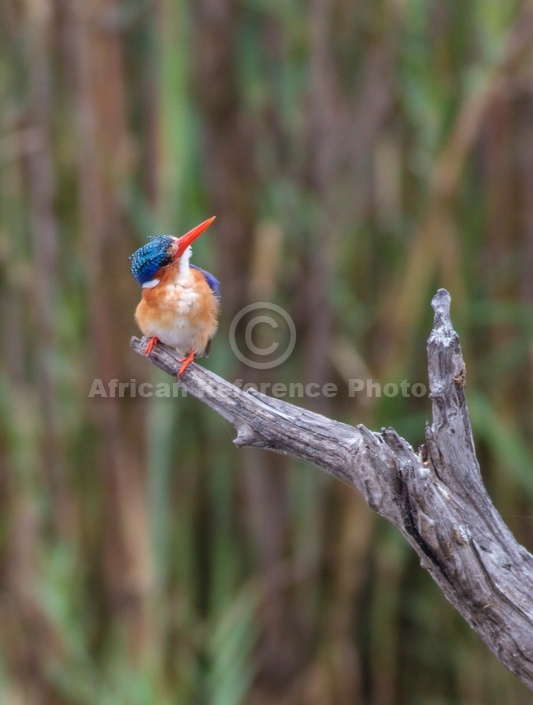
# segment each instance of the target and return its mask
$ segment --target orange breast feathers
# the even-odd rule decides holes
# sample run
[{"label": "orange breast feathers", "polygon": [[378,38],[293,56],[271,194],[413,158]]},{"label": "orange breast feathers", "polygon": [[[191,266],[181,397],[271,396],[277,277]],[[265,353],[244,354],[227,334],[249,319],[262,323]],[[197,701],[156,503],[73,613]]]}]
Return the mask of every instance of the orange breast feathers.
[{"label": "orange breast feathers", "polygon": [[200,357],[205,353],[210,340],[217,330],[219,310],[219,298],[214,294],[202,273],[195,269],[188,267],[186,271],[180,271],[179,262],[160,270],[155,277],[160,282],[151,288],[144,288],[141,301],[136,309],[135,318],[140,329],[146,336],[153,337],[185,354],[194,351],[196,357]]}]

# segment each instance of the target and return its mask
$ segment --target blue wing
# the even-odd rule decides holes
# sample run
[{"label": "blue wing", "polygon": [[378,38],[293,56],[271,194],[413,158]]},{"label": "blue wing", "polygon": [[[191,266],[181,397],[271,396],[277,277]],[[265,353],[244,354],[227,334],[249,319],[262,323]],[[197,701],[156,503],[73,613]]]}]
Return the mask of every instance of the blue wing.
[{"label": "blue wing", "polygon": [[219,298],[221,298],[220,284],[218,280],[214,276],[208,272],[195,265],[191,264],[190,267],[195,269],[201,273],[205,278],[207,283],[214,294]]}]

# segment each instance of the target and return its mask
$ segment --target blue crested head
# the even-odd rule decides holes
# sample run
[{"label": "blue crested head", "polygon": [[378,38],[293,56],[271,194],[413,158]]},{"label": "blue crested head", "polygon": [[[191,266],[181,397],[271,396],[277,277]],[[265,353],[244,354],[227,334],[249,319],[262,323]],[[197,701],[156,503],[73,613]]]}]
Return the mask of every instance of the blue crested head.
[{"label": "blue crested head", "polygon": [[154,279],[156,272],[162,267],[171,263],[172,259],[171,247],[175,241],[173,237],[168,235],[153,237],[146,245],[145,245],[132,254],[129,258],[131,261],[131,271],[137,282],[141,286]]}]

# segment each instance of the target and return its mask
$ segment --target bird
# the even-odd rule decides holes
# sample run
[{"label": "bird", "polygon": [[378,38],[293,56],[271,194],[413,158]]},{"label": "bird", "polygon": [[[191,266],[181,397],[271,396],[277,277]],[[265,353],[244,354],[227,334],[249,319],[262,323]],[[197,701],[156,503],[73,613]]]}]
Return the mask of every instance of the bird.
[{"label": "bird", "polygon": [[214,216],[201,223],[181,237],[166,235],[152,237],[147,244],[135,251],[130,257],[132,274],[142,289],[142,298],[135,311],[135,320],[142,334],[150,338],[144,353],[149,355],[158,341],[174,348],[183,356],[178,374],[180,378],[194,359],[209,355],[211,341],[217,330],[221,296],[219,282],[212,274],[190,263],[192,251],[191,244],[215,221]]}]

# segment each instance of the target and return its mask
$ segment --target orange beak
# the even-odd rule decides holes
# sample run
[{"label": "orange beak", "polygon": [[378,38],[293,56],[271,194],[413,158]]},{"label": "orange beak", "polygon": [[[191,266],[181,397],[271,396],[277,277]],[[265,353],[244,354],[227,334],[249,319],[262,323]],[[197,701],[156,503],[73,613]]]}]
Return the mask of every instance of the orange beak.
[{"label": "orange beak", "polygon": [[212,223],[215,220],[216,216],[210,218],[198,225],[178,239],[177,251],[174,259],[178,259],[184,252]]}]

